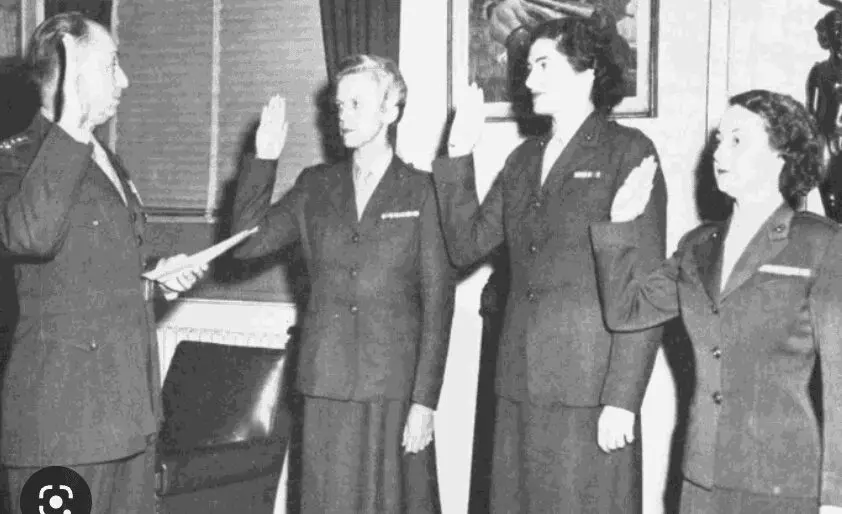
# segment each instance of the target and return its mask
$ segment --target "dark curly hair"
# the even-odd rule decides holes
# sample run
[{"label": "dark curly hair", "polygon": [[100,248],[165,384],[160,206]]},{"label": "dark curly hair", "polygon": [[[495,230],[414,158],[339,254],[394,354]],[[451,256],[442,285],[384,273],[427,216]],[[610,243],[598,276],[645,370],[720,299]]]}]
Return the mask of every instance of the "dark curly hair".
[{"label": "dark curly hair", "polygon": [[779,176],[779,191],[787,202],[794,207],[800,206],[803,198],[823,180],[825,174],[824,153],[824,141],[813,118],[802,104],[790,96],[765,90],[750,90],[729,98],[729,105],[742,107],[759,116],[763,119],[771,148],[779,152],[785,162]]},{"label": "dark curly hair", "polygon": [[831,50],[833,40],[839,40],[842,35],[842,12],[835,9],[830,11],[817,21],[815,26],[818,42],[822,49],[827,50]]},{"label": "dark curly hair", "polygon": [[591,17],[569,16],[545,21],[534,28],[531,33],[530,46],[539,39],[548,39],[555,42],[557,51],[566,56],[569,63],[576,72],[594,69],[594,78],[590,98],[595,108],[600,111],[608,113],[622,101],[626,92],[623,63],[630,57],[630,48],[625,40],[618,34],[614,18],[606,10],[596,9]]}]

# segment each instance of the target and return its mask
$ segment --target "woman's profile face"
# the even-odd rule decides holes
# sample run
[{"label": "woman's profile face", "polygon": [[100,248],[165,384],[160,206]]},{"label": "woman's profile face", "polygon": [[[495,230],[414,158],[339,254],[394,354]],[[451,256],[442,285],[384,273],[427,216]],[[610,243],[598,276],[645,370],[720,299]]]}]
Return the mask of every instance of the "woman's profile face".
[{"label": "woman's profile face", "polygon": [[772,187],[777,190],[777,180],[783,166],[783,161],[778,151],[774,150],[770,145],[765,122],[762,117],[741,106],[735,105],[729,107],[723,115],[716,136],[716,149],[714,153],[714,174],[718,187],[722,192],[739,201]]},{"label": "woman's profile face", "polygon": [[570,105],[588,101],[593,80],[593,70],[587,70],[578,73],[574,70],[566,57],[556,49],[556,41],[541,38],[537,40],[531,45],[527,61],[529,70],[525,84],[532,94],[534,113],[541,115],[554,115],[563,113]]},{"label": "woman's profile face", "polygon": [[382,89],[371,73],[365,72],[343,76],[340,80],[337,87],[335,100],[341,137],[345,146],[350,149],[357,149],[381,137],[386,137],[389,124],[393,122],[395,118],[392,112],[384,103],[384,95]]}]

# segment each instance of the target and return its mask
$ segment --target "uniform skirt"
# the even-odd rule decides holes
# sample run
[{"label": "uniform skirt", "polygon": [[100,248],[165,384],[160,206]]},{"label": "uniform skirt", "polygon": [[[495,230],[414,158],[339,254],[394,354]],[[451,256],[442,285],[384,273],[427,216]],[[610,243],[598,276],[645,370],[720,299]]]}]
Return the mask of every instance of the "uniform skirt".
[{"label": "uniform skirt", "polygon": [[366,402],[342,401],[311,397],[301,397],[298,409],[300,413],[299,454],[300,484],[291,494],[299,494],[298,501],[292,501],[293,510],[307,514],[352,513],[377,514],[381,513],[438,514],[440,509],[436,470],[434,443],[418,454],[406,454],[401,445],[404,427],[409,409],[409,403],[396,401]]},{"label": "uniform skirt", "polygon": [[790,498],[752,493],[715,487],[711,490],[699,486],[685,479],[682,486],[680,513],[685,514],[817,514],[819,510],[818,499]]},{"label": "uniform skirt", "polygon": [[610,453],[603,452],[597,445],[597,424],[602,407],[539,406],[498,398],[494,438],[494,457],[492,468],[491,513],[499,514],[555,513],[578,514],[635,514],[641,511],[641,462],[640,437],[632,444]]}]

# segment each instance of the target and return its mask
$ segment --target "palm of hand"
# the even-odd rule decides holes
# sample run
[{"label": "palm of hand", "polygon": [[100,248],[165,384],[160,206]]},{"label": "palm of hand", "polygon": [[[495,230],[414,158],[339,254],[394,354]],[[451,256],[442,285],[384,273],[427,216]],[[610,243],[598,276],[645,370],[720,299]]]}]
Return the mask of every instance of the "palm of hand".
[{"label": "palm of hand", "polygon": [[617,223],[631,221],[643,213],[650,198],[654,177],[658,166],[654,156],[647,156],[639,166],[632,171],[615,195],[611,208],[611,221]]},{"label": "palm of hand", "polygon": [[449,153],[451,157],[455,157],[470,154],[479,140],[485,120],[483,91],[475,83],[460,92],[456,102],[456,111],[448,141]]},{"label": "palm of hand", "polygon": [[86,127],[89,108],[82,96],[79,86],[79,45],[75,38],[69,34],[65,34],[62,38],[62,44],[65,54],[65,61],[64,79],[62,83],[62,105],[59,122],[72,130]]},{"label": "palm of hand", "polygon": [[255,145],[257,157],[263,159],[274,160],[278,158],[283,149],[286,139],[288,126],[285,117],[285,99],[275,94],[263,108],[261,113],[260,124],[255,136]]}]

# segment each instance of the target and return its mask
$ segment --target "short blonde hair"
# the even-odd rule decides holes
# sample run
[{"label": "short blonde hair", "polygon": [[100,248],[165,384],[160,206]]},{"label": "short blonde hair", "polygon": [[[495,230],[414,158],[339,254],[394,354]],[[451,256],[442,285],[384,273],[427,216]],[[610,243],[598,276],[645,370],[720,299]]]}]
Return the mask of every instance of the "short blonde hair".
[{"label": "short blonde hair", "polygon": [[406,103],[407,87],[396,63],[391,59],[374,55],[364,54],[355,54],[345,58],[340,62],[334,84],[338,84],[341,79],[347,76],[365,73],[370,73],[374,78],[383,93],[383,103],[396,105],[401,114]]}]

